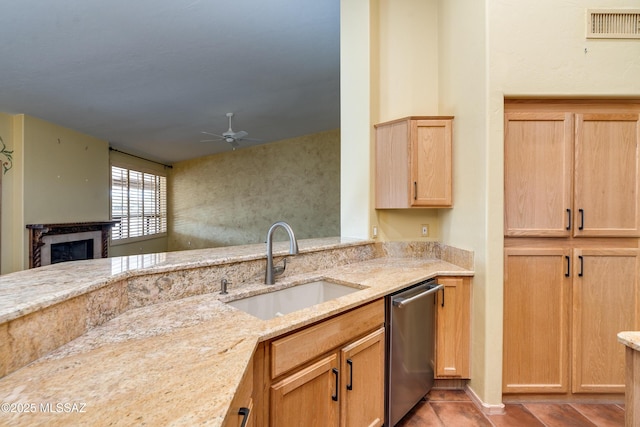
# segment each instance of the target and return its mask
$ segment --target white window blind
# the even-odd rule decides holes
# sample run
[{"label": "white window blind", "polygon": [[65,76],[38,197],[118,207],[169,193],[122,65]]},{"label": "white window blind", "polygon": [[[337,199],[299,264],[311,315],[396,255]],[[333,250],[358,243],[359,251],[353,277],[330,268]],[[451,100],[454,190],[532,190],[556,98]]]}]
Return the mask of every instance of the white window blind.
[{"label": "white window blind", "polygon": [[112,240],[118,240],[138,238],[165,233],[167,228],[166,177],[116,166],[111,167],[111,191],[112,219],[121,221],[113,227],[111,233]]}]

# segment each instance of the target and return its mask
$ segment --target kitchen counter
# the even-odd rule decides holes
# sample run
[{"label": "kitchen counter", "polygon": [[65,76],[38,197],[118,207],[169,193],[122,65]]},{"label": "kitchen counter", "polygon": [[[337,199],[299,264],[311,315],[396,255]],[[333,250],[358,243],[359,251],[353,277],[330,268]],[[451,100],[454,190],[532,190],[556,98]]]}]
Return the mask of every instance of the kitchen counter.
[{"label": "kitchen counter", "polygon": [[[473,275],[470,265],[462,266],[423,254],[397,257],[406,253],[388,250],[381,256],[336,267],[298,273],[277,280],[276,287],[285,287],[320,277],[356,285],[363,289],[349,295],[270,320],[260,320],[229,306],[224,302],[263,291],[266,286],[256,281],[230,290],[228,295],[211,292],[129,309],[40,358],[0,379],[0,424],[5,425],[222,425],[235,393],[258,343],[361,305],[426,278],[438,275]],[[34,303],[19,305],[18,310],[33,310],[52,301],[63,301],[77,294],[106,282],[122,280],[122,276],[142,275],[141,268],[114,271],[113,266],[119,259],[96,260],[100,274],[92,273],[93,281],[73,287],[73,272],[69,265],[62,267],[69,275],[61,279],[63,290],[59,291],[50,286],[45,286],[47,296]],[[153,274],[206,264],[255,259],[254,247],[219,250],[204,250],[189,254],[159,254],[163,259],[143,268],[145,274],[151,270]],[[363,243],[338,241],[313,242],[306,248],[310,251],[325,247],[346,247]],[[3,298],[7,292],[0,293],[0,316],[12,317]],[[53,277],[53,271],[33,271],[36,277]],[[21,272],[20,277],[25,278],[29,272]]]},{"label": "kitchen counter", "polygon": [[640,331],[627,331],[618,333],[618,341],[626,346],[625,355],[626,370],[625,375],[625,426],[632,427],[640,424]]}]

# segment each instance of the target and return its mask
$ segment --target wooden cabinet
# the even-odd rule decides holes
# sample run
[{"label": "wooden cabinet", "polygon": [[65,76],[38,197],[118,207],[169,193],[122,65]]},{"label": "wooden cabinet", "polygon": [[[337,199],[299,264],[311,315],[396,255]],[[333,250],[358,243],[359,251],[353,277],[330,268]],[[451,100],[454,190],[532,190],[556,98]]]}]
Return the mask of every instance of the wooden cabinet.
[{"label": "wooden cabinet", "polygon": [[250,427],[256,424],[254,422],[255,416],[254,412],[253,389],[253,382],[254,378],[253,373],[253,359],[248,363],[248,368],[234,397],[224,424],[225,427]]},{"label": "wooden cabinet", "polygon": [[383,424],[384,418],[385,328],[380,329],[345,347],[341,351],[341,363],[343,399],[341,401],[341,426],[379,426]]},{"label": "wooden cabinet", "polygon": [[640,115],[636,113],[630,114],[594,114],[576,114],[574,201],[575,224],[573,228],[575,236],[640,236],[640,198],[637,193],[639,180],[640,126]]},{"label": "wooden cabinet", "polygon": [[376,209],[390,208],[433,207],[452,207],[452,125],[453,117],[421,117],[409,117],[376,125]]},{"label": "wooden cabinet", "polygon": [[572,180],[573,148],[573,115],[569,113],[545,112],[516,112],[505,114],[505,222],[505,236],[570,236]]},{"label": "wooden cabinet", "polygon": [[573,393],[624,393],[624,352],[616,342],[617,332],[638,328],[638,255],[640,244],[640,198],[637,193],[640,180],[640,103],[631,101],[582,100],[578,101],[510,101],[505,104],[505,176],[504,245],[503,394],[533,393],[569,396]]},{"label": "wooden cabinet", "polygon": [[573,249],[558,247],[554,248],[505,248],[503,393],[624,393],[624,347],[617,345],[616,334],[624,330],[634,330],[640,327],[638,316],[638,249],[595,248]]},{"label": "wooden cabinet", "polygon": [[640,168],[640,115],[636,113],[512,112],[507,112],[505,119],[505,236],[565,237],[570,235],[583,237],[596,236],[623,237],[640,236],[640,198],[637,193]]},{"label": "wooden cabinet", "polygon": [[304,369],[288,376],[271,386],[271,426],[337,426],[339,418],[339,394],[341,390],[339,386],[339,370],[338,355],[335,353],[323,358]]},{"label": "wooden cabinet", "polygon": [[561,248],[505,248],[503,340],[503,393],[565,393],[569,391],[571,284],[571,273],[567,270],[570,250]]},{"label": "wooden cabinet", "polygon": [[573,300],[573,344],[572,389],[573,393],[609,393],[613,392],[625,393],[625,360],[624,347],[617,343],[617,334],[622,331],[640,329],[639,308],[638,268],[639,264],[638,249],[600,249],[574,249]]},{"label": "wooden cabinet", "polygon": [[471,299],[471,279],[467,277],[439,277],[436,283],[444,285],[444,292],[439,292],[436,301],[437,306],[436,319],[436,335],[435,374],[436,378],[457,378],[466,379],[470,378],[470,321]]},{"label": "wooden cabinet", "polygon": [[270,426],[381,426],[384,419],[384,382],[385,356],[384,301],[380,300],[270,342],[270,367],[272,380],[269,385],[270,405]]}]

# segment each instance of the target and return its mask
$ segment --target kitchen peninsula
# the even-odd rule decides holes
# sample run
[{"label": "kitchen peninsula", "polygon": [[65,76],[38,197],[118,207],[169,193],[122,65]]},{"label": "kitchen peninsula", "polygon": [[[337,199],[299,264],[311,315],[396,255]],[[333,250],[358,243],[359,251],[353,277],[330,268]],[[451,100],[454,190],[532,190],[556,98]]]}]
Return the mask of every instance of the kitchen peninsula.
[{"label": "kitchen peninsula", "polygon": [[[432,242],[390,243],[335,238],[300,240],[300,255],[288,256],[286,273],[277,279],[274,290],[322,277],[362,288],[346,296],[269,320],[261,320],[229,306],[226,302],[264,291],[265,245],[252,245],[63,263],[0,277],[0,400],[4,404],[0,424],[23,425],[128,425],[135,424],[166,425],[223,425],[231,410],[231,404],[259,343],[379,299],[389,293],[429,277],[442,276],[471,276],[473,272],[473,253]],[[287,253],[287,243],[280,242],[274,246],[274,255],[279,259]],[[221,279],[228,279],[228,295],[220,295]]]},{"label": "kitchen peninsula", "polygon": [[626,346],[625,353],[626,364],[625,421],[625,426],[631,427],[640,424],[640,332],[636,331],[625,331],[618,334],[618,341]]}]

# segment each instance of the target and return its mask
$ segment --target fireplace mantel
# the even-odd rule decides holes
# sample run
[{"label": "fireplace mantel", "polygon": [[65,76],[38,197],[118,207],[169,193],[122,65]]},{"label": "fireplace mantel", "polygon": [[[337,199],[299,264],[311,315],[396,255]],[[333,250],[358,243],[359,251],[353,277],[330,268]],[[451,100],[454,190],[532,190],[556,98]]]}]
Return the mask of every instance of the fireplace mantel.
[{"label": "fireplace mantel", "polygon": [[42,239],[46,236],[79,233],[97,231],[101,231],[101,257],[105,259],[108,255],[108,246],[109,232],[112,226],[118,223],[118,221],[98,221],[94,222],[59,223],[53,224],[29,224],[25,227],[29,230],[29,268],[41,267],[42,263],[41,247],[45,244]]}]

